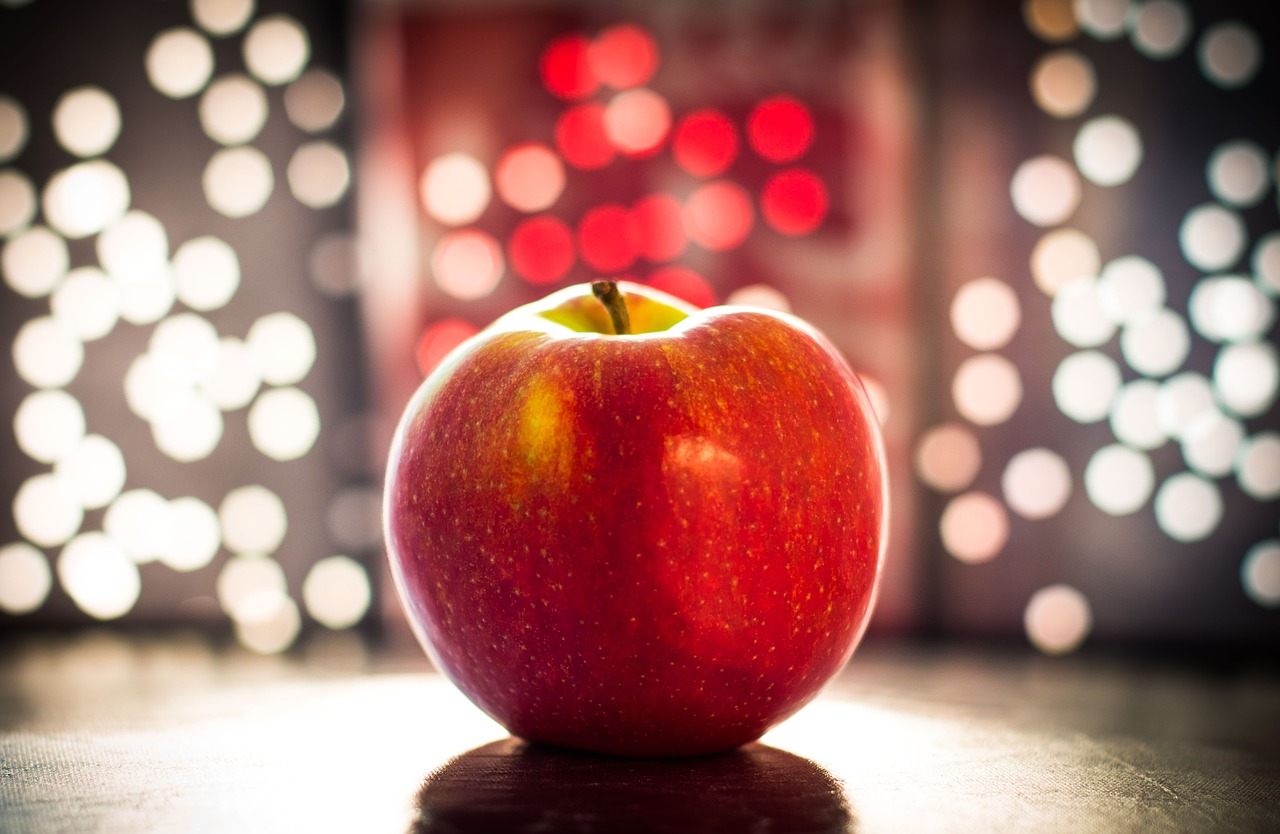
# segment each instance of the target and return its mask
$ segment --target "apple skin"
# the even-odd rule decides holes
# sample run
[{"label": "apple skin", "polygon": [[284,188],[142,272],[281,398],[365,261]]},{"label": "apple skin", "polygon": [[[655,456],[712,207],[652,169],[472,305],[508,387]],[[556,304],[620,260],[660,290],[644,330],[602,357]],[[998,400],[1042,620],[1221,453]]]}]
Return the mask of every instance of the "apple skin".
[{"label": "apple skin", "polygon": [[674,756],[721,752],[750,742],[808,702],[847,663],[869,620],[883,561],[887,509],[884,448],[869,399],[857,377],[826,338],[795,316],[740,307],[695,308],[655,289],[621,283],[634,334],[615,336],[607,311],[585,284],[512,311],[460,346],[425,380],[404,413],[391,448],[383,518],[392,574],[409,621],[431,660],[477,705],[515,735],[531,741],[615,755]]}]

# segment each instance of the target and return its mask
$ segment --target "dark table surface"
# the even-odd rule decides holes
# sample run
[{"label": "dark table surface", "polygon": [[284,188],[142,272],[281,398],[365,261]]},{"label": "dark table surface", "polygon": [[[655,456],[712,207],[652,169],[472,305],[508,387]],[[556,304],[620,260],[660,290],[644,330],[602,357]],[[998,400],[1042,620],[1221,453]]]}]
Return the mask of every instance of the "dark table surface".
[{"label": "dark table surface", "polygon": [[1040,657],[1015,650],[904,647],[868,640],[844,673],[813,703],[754,745],[732,754],[685,761],[617,760],[524,746],[476,710],[414,651],[372,652],[351,636],[333,635],[287,658],[260,658],[195,639],[91,635],[10,639],[0,646],[0,832],[577,832],[1280,831],[1280,675],[1274,666],[1110,656]]}]

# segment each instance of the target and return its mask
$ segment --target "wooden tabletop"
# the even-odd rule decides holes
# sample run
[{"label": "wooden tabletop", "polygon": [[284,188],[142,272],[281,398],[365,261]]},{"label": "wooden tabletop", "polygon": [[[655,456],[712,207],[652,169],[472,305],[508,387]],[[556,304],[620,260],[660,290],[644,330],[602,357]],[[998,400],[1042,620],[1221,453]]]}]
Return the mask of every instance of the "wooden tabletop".
[{"label": "wooden tabletop", "polygon": [[0,648],[0,832],[548,832],[1257,831],[1280,830],[1280,674],[1276,668],[1116,656],[1049,659],[1014,650],[903,647],[870,641],[819,699],[752,746],[731,754],[690,760],[620,760],[525,746],[480,713],[414,651],[372,651],[353,637],[336,635],[287,658],[263,658],[213,647],[198,637],[124,637],[97,634],[11,639]]}]

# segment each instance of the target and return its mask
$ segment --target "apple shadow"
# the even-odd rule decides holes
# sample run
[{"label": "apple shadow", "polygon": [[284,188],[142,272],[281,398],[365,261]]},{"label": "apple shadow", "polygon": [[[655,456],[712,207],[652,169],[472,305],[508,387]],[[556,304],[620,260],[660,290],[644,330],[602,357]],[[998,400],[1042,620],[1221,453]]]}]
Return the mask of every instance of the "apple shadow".
[{"label": "apple shadow", "polygon": [[723,832],[729,834],[758,831],[816,834],[849,834],[856,830],[856,819],[841,785],[826,771],[808,759],[758,743],[728,753],[692,759],[627,759],[607,757],[530,744],[510,737],[463,753],[426,778],[418,793],[410,834],[598,832],[602,834]]}]

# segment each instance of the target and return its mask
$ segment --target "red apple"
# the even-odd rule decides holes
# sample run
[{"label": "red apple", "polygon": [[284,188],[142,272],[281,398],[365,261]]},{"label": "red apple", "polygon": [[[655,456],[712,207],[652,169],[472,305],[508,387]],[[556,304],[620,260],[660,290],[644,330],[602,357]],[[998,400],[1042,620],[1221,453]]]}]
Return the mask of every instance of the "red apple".
[{"label": "red apple", "polygon": [[643,285],[600,283],[569,288],[507,314],[455,350],[422,384],[401,420],[390,455],[384,505],[391,570],[410,623],[433,661],[471,700],[514,734],[532,741],[619,755],[692,755],[727,750],[751,741],[807,703],[848,661],[867,624],[880,575],[886,523],[886,470],[878,427],[864,387],[826,338],[795,316],[741,307],[697,308]]}]

